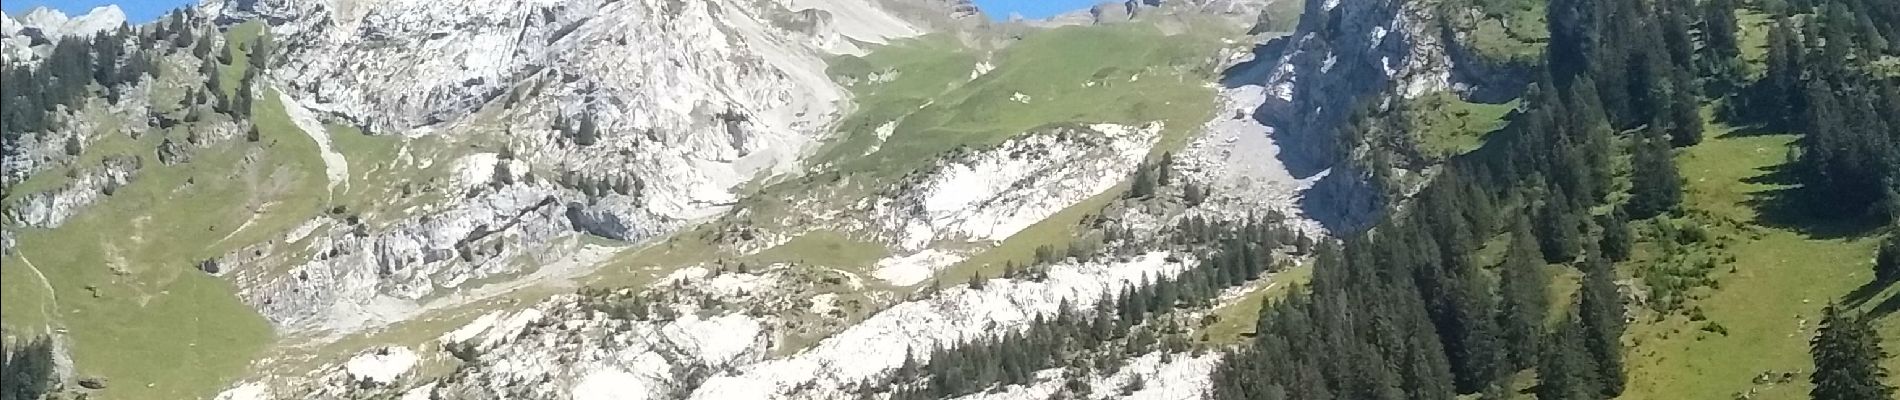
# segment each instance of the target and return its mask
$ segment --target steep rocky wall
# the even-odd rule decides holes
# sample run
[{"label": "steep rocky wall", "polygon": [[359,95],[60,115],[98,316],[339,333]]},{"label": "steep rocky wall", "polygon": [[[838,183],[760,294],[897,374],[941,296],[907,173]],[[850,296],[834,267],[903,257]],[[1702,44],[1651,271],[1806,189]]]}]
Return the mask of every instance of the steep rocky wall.
[{"label": "steep rocky wall", "polygon": [[[1309,0],[1296,32],[1255,48],[1255,59],[1228,69],[1223,83],[1230,89],[1257,86],[1264,89],[1265,98],[1249,115],[1270,129],[1281,150],[1279,158],[1296,179],[1314,179],[1301,201],[1328,229],[1350,231],[1365,227],[1382,213],[1391,197],[1408,195],[1406,188],[1383,188],[1371,181],[1374,173],[1365,170],[1362,161],[1368,157],[1370,142],[1343,142],[1338,131],[1352,114],[1368,108],[1381,109],[1392,106],[1394,98],[1407,99],[1447,90],[1476,100],[1505,101],[1522,88],[1522,73],[1513,67],[1482,62],[1459,42],[1463,36],[1449,33],[1438,21],[1438,2],[1423,0],[1369,0],[1361,1]],[[1403,174],[1424,171],[1399,171]]]},{"label": "steep rocky wall", "polygon": [[[505,163],[474,153],[453,161],[463,184],[439,204],[423,207],[384,227],[339,220],[322,223],[308,247],[289,246],[304,240],[296,231],[276,243],[237,251],[226,257],[247,299],[281,327],[297,329],[363,327],[345,314],[380,308],[411,308],[430,297],[467,290],[464,283],[487,278],[533,276],[541,262],[514,262],[540,251],[562,251],[576,231],[626,241],[642,241],[718,214],[739,200],[733,189],[764,175],[795,174],[806,152],[851,105],[846,93],[825,77],[822,55],[924,32],[862,0],[681,2],[664,0],[443,2],[414,0],[208,2],[203,8],[226,22],[256,18],[269,22],[277,54],[267,78],[288,95],[288,108],[313,110],[325,122],[361,127],[373,135],[438,136],[468,142],[497,142],[511,153]],[[787,22],[795,15],[814,16],[808,25]],[[285,259],[292,265],[255,265]]]}]

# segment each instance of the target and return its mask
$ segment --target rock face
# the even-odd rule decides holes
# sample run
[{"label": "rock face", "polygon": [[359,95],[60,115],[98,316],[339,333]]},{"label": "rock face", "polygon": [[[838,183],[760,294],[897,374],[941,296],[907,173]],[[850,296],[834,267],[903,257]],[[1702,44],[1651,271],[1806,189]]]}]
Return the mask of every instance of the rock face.
[{"label": "rock face", "polygon": [[[1350,227],[1376,216],[1381,203],[1357,171],[1323,144],[1348,107],[1393,82],[1415,94],[1451,86],[1450,61],[1428,30],[1410,21],[1423,7],[1391,2],[1314,4],[1315,13],[1341,13],[1341,27],[1311,26],[1276,50],[1237,54],[1220,93],[1220,110],[1177,152],[1181,180],[1211,186],[1210,206],[1179,206],[1176,190],[1139,200],[1120,200],[1088,219],[1132,225],[1111,256],[1054,262],[1036,278],[1008,278],[916,294],[912,290],[944,269],[1127,181],[1163,140],[1160,122],[1054,124],[938,157],[910,176],[820,185],[810,194],[732,212],[752,183],[792,182],[814,162],[806,157],[856,105],[826,73],[824,58],[950,27],[985,23],[968,0],[489,0],[231,0],[206,2],[200,9],[225,22],[266,21],[275,49],[258,93],[276,90],[293,127],[314,142],[332,198],[386,195],[367,187],[383,176],[430,186],[426,195],[334,201],[293,229],[199,263],[206,272],[227,280],[288,339],[320,341],[357,333],[383,340],[393,323],[482,316],[436,338],[362,348],[317,369],[250,377],[216,398],[230,400],[302,398],[635,399],[849,398],[861,383],[886,376],[903,362],[902,355],[1019,328],[1065,304],[1089,304],[1196,265],[1191,251],[1155,244],[1184,215],[1247,218],[1262,210],[1289,213],[1306,234],[1324,231],[1304,218]],[[640,243],[716,221],[750,219],[754,211],[777,225],[707,241],[708,262],[625,266],[663,279],[607,293],[549,294],[521,288],[569,290],[583,276],[615,258],[623,248],[590,244],[583,235]],[[1148,382],[1133,398],[1203,398],[1217,356],[1137,355],[1120,371],[1085,377],[1096,393],[1116,393],[1137,380]],[[9,224],[55,226],[113,185],[124,184],[141,159],[111,159],[79,169],[66,188],[23,197]],[[865,244],[864,269],[782,260],[726,272],[722,257],[755,255],[820,229]],[[1116,2],[1120,11],[1095,17],[1127,21],[1158,9],[1245,16],[1270,0],[1171,1]],[[350,126],[397,144],[391,161],[363,154],[325,125]],[[972,398],[1044,399],[1062,382],[1044,379]],[[153,163],[191,163],[189,145],[173,143],[153,154]],[[332,206],[404,200],[399,210],[348,210]],[[1010,99],[1027,104],[1073,100],[1017,93]],[[971,81],[999,68],[982,59]],[[227,141],[241,129],[212,131]]]},{"label": "rock face", "polygon": [[[760,176],[794,173],[808,146],[826,135],[841,112],[852,107],[843,90],[827,79],[821,55],[923,33],[922,29],[864,0],[810,0],[769,2],[634,0],[562,2],[530,1],[452,2],[409,0],[355,1],[248,0],[206,4],[204,10],[225,20],[264,19],[279,49],[269,77],[287,96],[287,108],[311,111],[318,120],[361,127],[371,134],[410,137],[494,137],[512,152],[504,164],[491,155],[456,161],[465,196],[373,230],[335,221],[319,224],[311,250],[327,256],[288,266],[289,274],[237,274],[247,299],[282,327],[331,327],[351,305],[417,301],[472,279],[526,272],[511,259],[533,252],[553,250],[576,230],[616,239],[637,241],[672,231],[691,221],[714,216],[739,199],[732,189]],[[229,258],[254,259],[268,248],[235,251]],[[489,176],[510,176],[486,190]]]},{"label": "rock face", "polygon": [[1101,124],[1033,133],[1012,139],[990,150],[948,156],[933,169],[897,188],[898,195],[877,204],[875,212],[886,232],[892,232],[899,249],[918,252],[934,241],[954,239],[1000,241],[1067,207],[1108,189],[1132,173],[1158,138],[1162,126],[1158,123],[1138,128],[1111,124]]},{"label": "rock face", "polygon": [[114,155],[103,159],[95,166],[86,166],[78,169],[68,181],[58,189],[26,195],[11,204],[6,217],[7,223],[40,228],[57,227],[67,219],[84,210],[85,206],[129,183],[141,166],[142,161],[135,157]]},{"label": "rock face", "polygon": [[906,354],[928,358],[929,349],[952,344],[962,339],[996,334],[998,329],[1019,329],[1035,318],[1055,314],[1062,303],[1086,305],[1115,295],[1111,289],[1145,279],[1174,276],[1188,266],[1171,260],[1166,252],[1155,252],[1125,260],[1058,264],[1050,268],[1047,279],[1040,282],[1025,280],[994,280],[980,288],[956,286],[928,299],[898,304],[825,340],[813,348],[789,357],[743,367],[736,373],[712,377],[692,393],[691,399],[853,398],[850,387],[871,379],[885,376],[902,365]]},{"label": "rock face", "polygon": [[60,11],[43,7],[35,8],[17,19],[0,13],[0,54],[6,63],[35,62],[51,52],[51,43],[67,36],[84,36],[124,26],[128,20],[122,10],[115,5],[107,5],[91,9],[88,13],[77,17],[70,17]]},{"label": "rock face", "polygon": [[1296,33],[1256,49],[1256,60],[1230,68],[1224,82],[1227,87],[1260,86],[1266,98],[1250,115],[1271,129],[1281,149],[1280,158],[1296,179],[1318,178],[1303,200],[1313,210],[1326,210],[1311,216],[1335,230],[1356,230],[1372,222],[1384,207],[1386,194],[1368,182],[1371,174],[1353,165],[1359,143],[1340,144],[1335,138],[1337,128],[1372,97],[1388,92],[1398,96],[1411,97],[1453,88],[1453,64],[1445,52],[1438,29],[1430,21],[1432,6],[1423,2],[1396,0],[1349,1],[1309,0]]}]

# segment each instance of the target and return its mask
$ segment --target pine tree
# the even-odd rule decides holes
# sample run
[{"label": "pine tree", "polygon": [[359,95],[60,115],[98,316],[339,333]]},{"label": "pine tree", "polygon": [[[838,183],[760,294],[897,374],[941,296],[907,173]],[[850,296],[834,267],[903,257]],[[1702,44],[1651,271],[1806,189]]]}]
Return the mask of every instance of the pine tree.
[{"label": "pine tree", "polygon": [[53,374],[54,370],[53,351],[50,340],[42,337],[22,342],[14,342],[10,340],[0,344],[0,375],[0,400],[37,400],[53,389],[56,378]]},{"label": "pine tree", "polygon": [[1579,294],[1578,314],[1584,347],[1594,362],[1596,379],[1604,395],[1612,397],[1621,394],[1625,381],[1623,372],[1622,345],[1621,338],[1625,329],[1625,306],[1617,284],[1615,272],[1609,260],[1599,255],[1592,255],[1584,264],[1584,275]]},{"label": "pine tree", "polygon": [[1888,373],[1879,363],[1886,355],[1880,346],[1880,338],[1864,318],[1845,314],[1837,305],[1829,304],[1823,311],[1823,318],[1817,335],[1811,342],[1811,351],[1816,369],[1810,377],[1813,387],[1810,393],[1813,400],[1849,400],[1892,399],[1896,388],[1883,383]]},{"label": "pine tree", "polygon": [[1684,73],[1678,70],[1677,84],[1671,94],[1668,126],[1671,146],[1680,147],[1685,147],[1698,144],[1702,141],[1705,128],[1700,112],[1700,104],[1698,99],[1689,88],[1690,80]]},{"label": "pine tree", "polygon": [[187,27],[183,12],[175,12],[171,20],[171,25],[169,31],[173,34],[172,39],[173,46],[180,49],[191,47],[195,39],[192,30]]},{"label": "pine tree", "polygon": [[1565,263],[1575,260],[1581,249],[1583,233],[1580,229],[1579,216],[1568,208],[1569,199],[1547,199],[1542,211],[1537,214],[1538,220],[1535,232],[1538,238],[1544,261],[1551,263]]},{"label": "pine tree", "polygon": [[1900,281],[1900,233],[1894,233],[1889,235],[1877,252],[1875,266],[1875,276],[1877,281],[1884,282],[1891,282]]},{"label": "pine tree", "polygon": [[213,36],[208,31],[198,40],[192,50],[192,54],[198,59],[205,62],[210,62],[213,60],[209,57],[211,53],[214,40]]},{"label": "pine tree", "polygon": [[1578,323],[1573,319],[1565,319],[1548,338],[1549,348],[1544,350],[1538,366],[1539,384],[1536,389],[1537,399],[1542,400],[1596,400],[1604,390],[1598,386],[1599,379],[1595,376],[1596,367],[1582,348],[1584,338]]},{"label": "pine tree", "polygon": [[1612,262],[1628,261],[1634,246],[1634,233],[1629,224],[1629,217],[1622,207],[1616,207],[1609,213],[1600,218],[1599,225],[1603,231],[1598,243],[1602,256]]},{"label": "pine tree", "polygon": [[575,143],[581,146],[590,146],[598,142],[598,128],[595,121],[594,116],[590,111],[582,114],[574,139]]},{"label": "pine tree", "polygon": [[266,68],[268,60],[272,55],[272,49],[265,35],[258,35],[250,46],[250,55],[248,59],[252,69],[262,69]]},{"label": "pine tree", "polygon": [[1174,173],[1173,168],[1174,160],[1171,152],[1167,152],[1163,154],[1160,163],[1156,167],[1157,171],[1156,182],[1157,186],[1171,186],[1174,178]]},{"label": "pine tree", "polygon": [[1504,264],[1500,266],[1501,286],[1503,301],[1499,315],[1506,352],[1516,367],[1527,367],[1537,359],[1543,324],[1549,307],[1547,294],[1549,279],[1544,272],[1544,263],[1536,239],[1531,235],[1528,221],[1521,219],[1513,230],[1513,239]]},{"label": "pine tree", "polygon": [[1153,168],[1149,166],[1141,166],[1136,169],[1127,197],[1133,199],[1137,199],[1148,198],[1153,194],[1156,183]]},{"label": "pine tree", "polygon": [[1206,194],[1204,189],[1194,183],[1191,182],[1184,185],[1183,194],[1183,198],[1186,205],[1190,207],[1197,206],[1204,202]]},{"label": "pine tree", "polygon": [[1765,122],[1778,129],[1791,129],[1804,113],[1802,94],[1801,71],[1805,69],[1803,61],[1803,48],[1800,37],[1785,19],[1777,19],[1768,36],[1768,48],[1766,56],[1766,73],[1753,89],[1751,104],[1755,110],[1755,114],[1765,118]]},{"label": "pine tree", "polygon": [[1664,135],[1652,126],[1647,137],[1637,144],[1632,162],[1632,169],[1639,172],[1632,179],[1632,193],[1627,207],[1632,218],[1645,219],[1666,213],[1677,208],[1682,200],[1682,184],[1669,145],[1663,140]]},{"label": "pine tree", "polygon": [[1739,59],[1741,54],[1738,36],[1738,24],[1735,13],[1738,8],[1734,0],[1703,0],[1701,4],[1701,11],[1703,39],[1702,70],[1724,88],[1740,78]]},{"label": "pine tree", "polygon": [[1453,277],[1453,291],[1449,294],[1453,302],[1450,313],[1451,325],[1446,337],[1455,339],[1457,345],[1446,345],[1459,388],[1465,391],[1472,391],[1496,383],[1504,374],[1506,359],[1501,350],[1501,334],[1496,320],[1497,306],[1491,291],[1491,286],[1484,278],[1482,272],[1466,261],[1462,261],[1466,266]]}]

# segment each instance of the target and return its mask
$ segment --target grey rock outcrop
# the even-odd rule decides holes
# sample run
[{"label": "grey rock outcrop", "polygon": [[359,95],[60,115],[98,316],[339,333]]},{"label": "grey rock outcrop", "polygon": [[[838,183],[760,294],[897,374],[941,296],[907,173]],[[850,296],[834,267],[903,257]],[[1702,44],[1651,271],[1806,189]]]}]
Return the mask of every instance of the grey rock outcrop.
[{"label": "grey rock outcrop", "polygon": [[[370,134],[408,137],[495,138],[510,149],[507,161],[477,153],[456,161],[462,187],[442,203],[418,209],[390,224],[368,227],[332,220],[266,245],[234,252],[225,261],[247,300],[280,326],[295,329],[363,327],[342,313],[367,307],[411,308],[430,297],[465,291],[467,282],[539,271],[512,260],[562,248],[577,231],[620,240],[641,241],[722,213],[739,199],[733,189],[760,176],[797,173],[805,153],[851,105],[845,91],[828,80],[823,54],[860,51],[856,43],[877,43],[923,33],[921,28],[864,0],[683,2],[663,0],[578,1],[558,4],[526,1],[467,2],[258,0],[207,3],[203,10],[223,20],[264,19],[280,50],[268,76],[294,109],[308,109],[329,122],[365,127]],[[306,235],[317,238],[305,250],[291,246]],[[326,257],[269,257],[313,251]],[[509,182],[488,182],[499,171],[510,174]],[[257,265],[286,259],[294,264],[273,268]],[[576,179],[530,179],[528,174]]]},{"label": "grey rock outcrop", "polygon": [[51,51],[52,43],[63,37],[89,35],[123,26],[128,22],[126,16],[116,4],[92,8],[87,14],[71,17],[58,10],[42,7],[31,10],[17,18],[0,13],[0,58],[4,58],[4,63],[31,63],[43,58]]}]

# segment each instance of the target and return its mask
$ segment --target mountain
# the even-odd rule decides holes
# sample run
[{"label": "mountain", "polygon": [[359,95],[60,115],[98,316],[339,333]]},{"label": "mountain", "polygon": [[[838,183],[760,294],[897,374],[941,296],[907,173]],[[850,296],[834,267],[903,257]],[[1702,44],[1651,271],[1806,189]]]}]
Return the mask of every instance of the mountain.
[{"label": "mountain", "polygon": [[91,35],[119,27],[127,23],[126,16],[115,4],[92,9],[87,14],[76,17],[69,17],[60,11],[42,7],[33,9],[18,19],[0,14],[0,55],[13,62],[44,57],[50,48],[44,45],[63,37]]},{"label": "mountain", "polygon": [[[1835,297],[1860,320],[1829,312],[1829,340],[1875,342],[1899,328],[1878,319],[1896,291],[1863,278],[1885,226],[1891,192],[1895,52],[1891,12],[1860,0],[1772,6],[1706,1],[1438,0],[1125,0],[1046,20],[993,22],[967,0],[581,0],[576,1],[210,0],[137,27],[110,6],[73,19],[48,10],[1,19],[0,252],[8,396],[122,399],[640,399],[1447,398],[1515,392],[1550,397],[1700,398],[1748,393],[1783,399],[1806,389],[1808,328],[1758,322],[1814,314]],[[1867,372],[1890,360],[1832,352],[1816,358]],[[1825,266],[1788,266],[1796,254]]]}]

